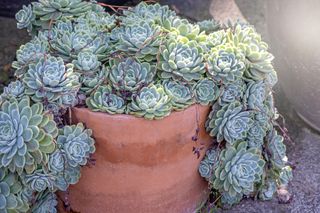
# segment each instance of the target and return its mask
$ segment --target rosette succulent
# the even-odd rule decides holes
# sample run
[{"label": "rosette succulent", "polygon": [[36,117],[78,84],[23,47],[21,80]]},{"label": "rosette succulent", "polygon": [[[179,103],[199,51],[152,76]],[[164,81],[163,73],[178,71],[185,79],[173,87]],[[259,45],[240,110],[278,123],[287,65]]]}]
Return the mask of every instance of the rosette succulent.
[{"label": "rosette succulent", "polygon": [[81,85],[82,83],[80,90],[86,94],[89,95],[93,92],[92,91],[99,87],[106,79],[108,75],[106,68],[103,66],[102,68],[97,70],[98,71],[91,72],[93,71],[87,72],[85,72],[81,73],[80,79]]},{"label": "rosette succulent", "polygon": [[260,124],[258,121],[254,121],[253,125],[251,127],[248,132],[247,139],[249,148],[250,147],[258,148],[260,149],[263,144],[264,140],[264,138],[266,135],[266,130]]},{"label": "rosette succulent", "polygon": [[199,25],[200,31],[204,31],[207,34],[209,34],[218,30],[219,30],[220,26],[219,22],[213,19],[209,20],[204,20],[196,23]]},{"label": "rosette succulent", "polygon": [[[228,143],[233,144],[237,141],[245,139],[253,123],[252,114],[251,112],[243,110],[243,106],[240,102],[236,101],[228,105],[223,106],[221,109],[212,110],[207,119],[206,124],[206,129],[209,134],[213,136],[217,137],[217,142],[221,142],[224,138]],[[213,108],[217,108],[217,105],[214,105]]]},{"label": "rosette succulent", "polygon": [[15,17],[17,21],[17,28],[20,29],[27,28],[29,32],[30,31],[32,30],[32,23],[35,19],[35,16],[32,10],[31,4],[27,6],[23,6],[23,8],[17,13],[16,13]]},{"label": "rosette succulent", "polygon": [[286,147],[283,142],[284,138],[280,135],[279,136],[276,130],[273,130],[268,134],[267,139],[267,147],[270,154],[270,160],[275,167],[280,169],[285,166],[286,161]]},{"label": "rosette succulent", "polygon": [[289,182],[293,179],[292,168],[290,166],[286,166],[282,168],[280,172],[279,179],[280,180],[279,183],[280,185],[287,186]]},{"label": "rosette succulent", "polygon": [[260,82],[249,82],[247,85],[247,89],[244,96],[244,102],[248,109],[257,110],[259,110],[258,111],[263,109],[264,102],[266,98],[267,94],[267,89],[265,83],[262,81],[258,81]]},{"label": "rosette succulent", "polygon": [[204,157],[200,163],[199,167],[198,171],[199,170],[200,175],[208,180],[212,177],[214,169],[218,162],[219,154],[217,150],[213,149],[208,149]]},{"label": "rosette succulent", "polygon": [[156,66],[145,62],[140,63],[132,58],[127,58],[121,61],[113,60],[111,63],[111,69],[109,77],[113,87],[117,92],[121,96],[126,99],[131,99],[132,94],[134,94],[143,87],[148,86],[152,82],[156,72]]},{"label": "rosette succulent", "polygon": [[160,85],[153,85],[151,86],[142,88],[139,93],[135,96],[132,97],[132,101],[128,105],[127,112],[128,114],[132,114],[139,117],[143,117],[146,119],[160,119],[169,115],[172,109],[171,98],[165,93],[164,88]]},{"label": "rosette succulent", "polygon": [[141,58],[147,61],[155,60],[155,57],[159,51],[159,46],[161,42],[160,38],[161,38],[160,34],[161,32],[159,27],[152,25],[148,23],[142,23],[137,23],[133,25],[129,25],[125,26],[124,30],[120,32],[119,39],[119,44],[116,46],[119,50],[136,57]]},{"label": "rosette succulent", "polygon": [[21,81],[17,80],[12,82],[8,85],[8,86],[4,88],[4,90],[2,96],[1,94],[2,98],[9,99],[14,98],[20,100],[23,96],[24,98],[24,92],[25,88]]},{"label": "rosette succulent", "polygon": [[161,55],[159,64],[159,68],[162,72],[160,73],[160,77],[164,79],[172,78],[176,80],[180,80],[182,79],[186,81],[192,81],[201,79],[202,75],[205,71],[202,53],[202,49],[194,42],[189,42],[185,44],[174,40],[170,40],[160,47],[160,53]]},{"label": "rosette succulent", "polygon": [[36,169],[37,165],[47,161],[47,154],[48,154],[54,151],[55,147],[53,140],[57,134],[57,130],[56,125],[51,115],[43,113],[43,106],[39,103],[30,106],[29,98],[25,98],[18,102],[15,100],[11,102],[6,101],[2,104],[0,114],[0,167],[6,167],[12,172],[17,172],[20,174],[24,171],[31,173]]},{"label": "rosette succulent", "polygon": [[73,91],[77,91],[80,85],[79,82],[78,75],[73,72],[73,64],[64,64],[62,58],[57,58],[52,56],[48,56],[40,59],[36,64],[30,64],[28,70],[23,79],[24,84],[25,82],[26,88],[25,93],[31,96],[34,101],[55,101],[59,99],[63,94],[72,93]]},{"label": "rosette succulent", "polygon": [[261,154],[258,150],[253,148],[247,149],[247,142],[241,142],[239,143],[228,147],[221,152],[219,159],[219,163],[216,168],[214,174],[215,175],[213,185],[215,189],[223,191],[231,196],[235,196],[238,194],[247,194],[254,191],[254,184],[262,179],[261,177],[265,163],[261,156]]},{"label": "rosette succulent", "polygon": [[97,88],[97,89],[91,96],[86,99],[86,103],[89,108],[93,111],[97,111],[106,112],[110,114],[120,114],[124,112],[126,107],[124,99],[117,95],[112,93],[111,87],[107,86],[101,86]]},{"label": "rosette succulent", "polygon": [[206,47],[209,52],[212,48],[215,48],[226,43],[227,43],[227,38],[225,30],[218,30],[220,31],[213,32],[211,33],[207,36],[205,41],[204,44]]},{"label": "rosette succulent", "polygon": [[57,211],[56,207],[58,204],[57,197],[55,193],[49,192],[43,192],[45,193],[41,193],[38,197],[37,195],[37,201],[35,205],[35,206],[32,207],[31,211],[34,213],[57,213]]},{"label": "rosette succulent", "polygon": [[55,177],[51,174],[48,174],[41,170],[38,170],[33,173],[28,175],[24,178],[26,182],[30,188],[31,189],[38,192],[42,192],[46,190],[46,189],[53,190],[54,185],[54,181]]},{"label": "rosette succulent", "polygon": [[91,52],[80,52],[77,57],[77,60],[75,60],[72,62],[77,70],[83,71],[86,72],[93,71],[97,70],[100,67],[101,63],[102,62],[98,61],[98,57],[94,54]]},{"label": "rosette succulent", "polygon": [[187,85],[184,85],[176,81],[165,80],[163,83],[163,86],[165,91],[171,98],[171,100],[172,108],[177,111],[180,111],[186,108],[192,104],[194,103],[194,101],[192,97],[192,93],[190,89]]},{"label": "rosette succulent", "polygon": [[196,99],[196,101],[202,105],[209,105],[213,103],[218,97],[220,94],[220,90],[219,88],[214,81],[206,78],[199,81],[194,85],[192,89]]},{"label": "rosette succulent", "polygon": [[231,206],[240,202],[243,197],[243,194],[239,193],[236,193],[238,194],[231,196],[233,195],[231,195],[227,192],[223,192],[221,198],[221,203],[225,206]]},{"label": "rosette succulent", "polygon": [[268,180],[267,180],[263,188],[260,190],[258,195],[259,199],[264,200],[271,200],[277,189],[277,187],[276,182],[272,179]]},{"label": "rosette succulent", "polygon": [[92,154],[95,150],[94,141],[91,136],[93,131],[89,129],[85,129],[82,123],[78,123],[77,125],[67,126],[60,130],[59,135],[57,139],[57,145],[63,149],[65,153],[68,164],[73,167],[82,166],[86,165],[91,153]]},{"label": "rosette succulent", "polygon": [[226,105],[224,104],[229,104],[236,101],[241,101],[243,97],[246,88],[246,84],[241,80],[240,80],[230,84],[225,85],[221,87],[220,86],[221,94],[218,99],[219,104],[222,106]]},{"label": "rosette succulent", "polygon": [[209,75],[213,77],[214,80],[220,83],[225,84],[232,83],[240,79],[241,79],[242,76],[245,69],[245,65],[241,58],[242,57],[237,56],[241,54],[235,54],[235,49],[227,46],[222,48],[218,48],[218,50],[214,50],[209,56],[208,59],[208,71]]}]

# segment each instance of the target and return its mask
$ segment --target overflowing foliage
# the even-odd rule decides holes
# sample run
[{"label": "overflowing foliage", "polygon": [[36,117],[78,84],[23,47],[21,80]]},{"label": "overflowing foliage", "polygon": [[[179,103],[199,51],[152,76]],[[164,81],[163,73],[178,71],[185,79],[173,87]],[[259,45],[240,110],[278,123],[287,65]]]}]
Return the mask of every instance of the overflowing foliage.
[{"label": "overflowing foliage", "polygon": [[263,200],[270,200],[279,186],[287,185],[292,178],[292,169],[287,165],[286,150],[283,138],[274,127],[278,116],[273,101],[271,90],[277,81],[277,77],[272,65],[273,56],[268,51],[268,47],[251,25],[237,23],[229,26],[223,26],[214,20],[207,20],[196,23],[192,23],[178,16],[167,6],[142,2],[135,7],[110,15],[96,1],[68,0],[40,0],[23,7],[16,15],[18,29],[26,28],[32,38],[17,50],[16,60],[12,63],[17,80],[10,83],[1,95],[0,130],[0,212],[56,212],[57,198],[55,194],[57,190],[66,191],[70,184],[75,184],[80,180],[80,168],[86,165],[95,149],[92,131],[79,124],[70,125],[65,112],[71,107],[86,107],[93,111],[114,114],[127,114],[148,119],[161,119],[169,115],[173,111],[181,111],[194,104],[213,107],[204,126],[214,140],[201,162],[198,171],[209,183],[211,195],[215,196],[218,204],[230,206],[239,202],[245,196],[257,197]]}]

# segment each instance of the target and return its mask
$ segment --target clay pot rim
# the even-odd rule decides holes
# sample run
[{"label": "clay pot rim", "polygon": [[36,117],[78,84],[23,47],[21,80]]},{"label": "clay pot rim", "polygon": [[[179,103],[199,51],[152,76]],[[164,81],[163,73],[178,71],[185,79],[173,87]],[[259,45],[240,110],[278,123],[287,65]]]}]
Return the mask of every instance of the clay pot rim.
[{"label": "clay pot rim", "polygon": [[160,119],[151,119],[153,120],[146,119],[143,117],[138,117],[134,115],[126,114],[111,114],[106,112],[94,111],[93,111],[86,107],[72,107],[72,111],[73,109],[77,110],[86,111],[92,113],[100,114],[100,116],[106,117],[112,119],[110,118],[117,120],[143,120],[148,122],[152,122],[159,121],[166,119],[170,117],[177,116],[188,111],[192,111],[192,109],[197,108],[196,110],[198,110],[199,107],[210,107],[213,105],[203,105],[195,103],[180,111],[178,111],[172,110],[170,114],[167,116]]}]

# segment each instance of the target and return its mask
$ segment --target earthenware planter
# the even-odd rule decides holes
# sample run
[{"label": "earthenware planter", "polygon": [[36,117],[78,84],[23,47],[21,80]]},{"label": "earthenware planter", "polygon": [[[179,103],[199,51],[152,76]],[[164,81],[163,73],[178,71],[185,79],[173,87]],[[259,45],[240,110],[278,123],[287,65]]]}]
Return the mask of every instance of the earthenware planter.
[{"label": "earthenware planter", "polygon": [[[80,183],[70,187],[69,201],[73,210],[83,213],[89,212],[94,213],[151,212],[155,213],[166,212],[184,213],[193,212],[206,195],[207,184],[198,173],[198,166],[205,151],[204,149],[199,159],[192,151],[193,146],[197,146],[201,143],[207,146],[212,139],[205,133],[204,123],[211,108],[198,105],[194,105],[183,111],[170,113],[172,115],[160,120],[147,120],[128,115],[111,115],[104,113],[90,111],[84,108],[73,108],[72,113],[72,119],[74,123],[83,122],[87,128],[91,128],[96,142],[96,151],[93,157],[96,161],[95,166],[82,168]],[[197,143],[191,140],[197,128],[197,119],[200,128],[199,137]]]}]

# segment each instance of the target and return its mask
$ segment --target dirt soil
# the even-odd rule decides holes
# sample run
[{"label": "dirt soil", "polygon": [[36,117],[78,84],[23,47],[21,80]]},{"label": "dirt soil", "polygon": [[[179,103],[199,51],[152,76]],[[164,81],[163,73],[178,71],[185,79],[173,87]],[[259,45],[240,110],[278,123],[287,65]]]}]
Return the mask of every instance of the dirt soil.
[{"label": "dirt soil", "polygon": [[[287,148],[289,160],[294,166],[294,179],[290,185],[289,190],[292,195],[292,199],[290,203],[280,205],[276,197],[271,201],[264,202],[247,199],[242,201],[239,205],[227,210],[222,210],[222,212],[235,213],[254,213],[258,212],[263,213],[285,213],[289,212],[296,213],[320,213],[320,168],[319,164],[320,160],[320,139],[319,135],[313,132],[299,119],[284,95],[279,84],[275,89],[275,98],[279,111],[286,119],[289,132],[293,142],[287,142]],[[14,19],[0,18],[0,88],[7,83],[11,76],[10,67],[10,63],[14,60],[16,49],[22,44],[26,42],[29,38],[25,32],[17,29]],[[256,26],[258,32],[262,33],[264,40],[268,41],[268,36],[265,21],[266,2],[263,0],[235,0],[244,16],[248,21]],[[161,3],[165,3],[175,7],[181,13],[196,20],[200,20],[210,18],[210,0],[162,0]]]}]

